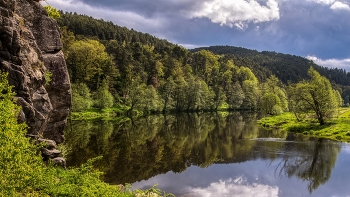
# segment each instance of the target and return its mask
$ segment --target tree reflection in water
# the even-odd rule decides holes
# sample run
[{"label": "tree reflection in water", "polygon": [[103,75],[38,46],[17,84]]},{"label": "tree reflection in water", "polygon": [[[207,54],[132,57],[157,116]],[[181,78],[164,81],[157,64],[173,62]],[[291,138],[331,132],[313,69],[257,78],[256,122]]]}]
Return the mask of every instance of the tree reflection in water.
[{"label": "tree reflection in water", "polygon": [[[310,193],[316,189],[322,184],[326,183],[330,177],[332,170],[334,167],[339,153],[341,149],[340,144],[333,144],[322,139],[317,139],[319,140],[309,142],[303,146],[298,145],[294,147],[295,151],[293,151],[294,155],[285,154],[279,166],[278,166],[280,173],[284,172],[288,177],[296,176],[300,179],[308,182],[308,189]],[[285,148],[289,149],[291,148],[286,146]],[[290,154],[292,152],[287,150]]]},{"label": "tree reflection in water", "polygon": [[123,118],[113,121],[71,121],[66,130],[66,146],[73,150],[67,157],[68,165],[75,166],[82,164],[88,159],[103,155],[103,159],[97,162],[95,166],[105,173],[103,179],[107,182],[115,184],[133,183],[137,181],[145,180],[157,175],[167,173],[168,171],[181,172],[191,165],[195,165],[204,168],[216,163],[233,163],[259,159],[267,159],[274,160],[278,158],[282,159],[276,170],[281,176],[283,171],[288,177],[295,176],[309,182],[309,191],[311,192],[321,184],[328,180],[341,146],[331,146],[321,140],[301,144],[290,142],[253,140],[251,139],[268,139],[272,138],[287,139],[287,133],[263,130],[256,125],[256,114],[241,114],[236,112],[231,114],[223,113],[185,114],[177,115],[163,115],[142,117],[137,119]]}]

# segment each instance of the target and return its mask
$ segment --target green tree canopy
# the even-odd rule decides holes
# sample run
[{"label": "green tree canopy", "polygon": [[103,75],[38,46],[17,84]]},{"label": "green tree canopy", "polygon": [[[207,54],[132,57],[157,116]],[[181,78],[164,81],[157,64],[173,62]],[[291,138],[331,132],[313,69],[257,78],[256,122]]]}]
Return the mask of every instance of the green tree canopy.
[{"label": "green tree canopy", "polygon": [[313,112],[315,115],[318,121],[321,125],[325,124],[325,119],[332,116],[332,115],[339,106],[339,101],[337,101],[337,97],[336,92],[338,91],[334,91],[328,79],[321,75],[314,69],[311,66],[308,73],[311,78],[309,81],[303,81],[296,84],[291,88],[291,99],[290,103],[295,113],[304,113]]},{"label": "green tree canopy", "polygon": [[87,84],[81,83],[77,83],[79,84],[71,84],[72,94],[72,111],[82,111],[90,108],[92,104],[92,101],[90,91],[86,85]]},{"label": "green tree canopy", "polygon": [[97,88],[102,81],[104,79],[108,76],[113,76],[117,74],[117,71],[112,61],[112,57],[105,51],[105,46],[98,41],[94,40],[79,40],[81,41],[76,41],[67,49],[66,58],[67,66],[70,73],[71,81],[74,83],[86,83],[91,90],[97,90]]},{"label": "green tree canopy", "polygon": [[261,91],[260,106],[261,111],[268,114],[275,115],[282,113],[285,111],[288,111],[288,104],[286,92],[284,88],[283,89],[283,84],[280,82],[276,76],[272,75],[263,83],[260,86]]},{"label": "green tree canopy", "polygon": [[106,80],[104,79],[99,87],[95,96],[96,105],[99,109],[103,109],[112,107],[114,103],[114,99],[113,95],[109,92],[108,84]]}]

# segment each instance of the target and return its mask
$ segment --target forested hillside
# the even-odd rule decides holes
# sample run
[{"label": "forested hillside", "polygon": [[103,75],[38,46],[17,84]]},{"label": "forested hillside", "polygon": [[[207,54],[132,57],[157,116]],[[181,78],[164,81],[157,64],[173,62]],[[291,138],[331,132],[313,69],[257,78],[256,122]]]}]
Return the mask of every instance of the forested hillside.
[{"label": "forested hillside", "polygon": [[221,46],[203,48],[190,51],[184,48],[153,36],[115,25],[111,22],[95,19],[88,16],[61,12],[61,17],[57,19],[62,31],[65,56],[72,83],[73,99],[73,110],[80,111],[87,109],[93,106],[101,109],[121,104],[129,106],[130,110],[153,111],[200,111],[226,109],[239,110],[262,110],[270,114],[274,114],[289,110],[288,103],[287,86],[288,82],[297,82],[304,79],[309,80],[308,70],[312,67],[322,75],[328,77],[333,84],[333,88],[342,93],[345,101],[350,92],[345,85],[349,85],[347,75],[344,70],[323,68],[304,58],[272,52],[261,52],[237,47]]},{"label": "forested hillside", "polygon": [[116,25],[109,21],[105,21],[101,19],[95,19],[90,16],[84,15],[80,15],[76,13],[67,13],[60,12],[61,17],[57,19],[58,23],[61,27],[65,26],[72,32],[76,35],[82,35],[89,38],[95,38],[101,40],[115,40],[121,42],[139,42],[145,44],[152,44],[155,48],[158,51],[173,47],[174,45],[166,40],[157,38],[149,34],[145,33],[138,32],[132,29],[130,30],[127,28]]},{"label": "forested hillside", "polygon": [[346,86],[350,85],[350,74],[348,75],[344,69],[322,67],[317,65],[312,61],[302,57],[293,55],[279,53],[275,52],[267,51],[258,52],[257,50],[252,50],[240,47],[228,46],[212,46],[206,47],[197,48],[190,51],[195,52],[202,50],[207,50],[219,55],[226,55],[230,54],[235,56],[237,58],[249,59],[250,60],[270,71],[279,78],[282,82],[286,83],[291,82],[297,82],[303,79],[307,79],[308,77],[307,72],[310,66],[314,67],[320,74],[326,77],[331,81],[337,84]]}]

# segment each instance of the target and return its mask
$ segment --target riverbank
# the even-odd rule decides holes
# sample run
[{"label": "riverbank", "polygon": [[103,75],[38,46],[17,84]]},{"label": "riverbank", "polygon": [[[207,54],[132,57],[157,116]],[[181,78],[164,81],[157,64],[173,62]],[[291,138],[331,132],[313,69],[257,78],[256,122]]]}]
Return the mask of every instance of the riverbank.
[{"label": "riverbank", "polygon": [[290,112],[284,113],[280,115],[262,118],[258,122],[259,125],[267,129],[276,130],[282,130],[294,133],[300,133],[306,136],[313,137],[322,138],[339,141],[346,142],[350,142],[350,108],[339,108],[338,112],[334,118],[327,120],[325,125],[320,125],[317,120],[305,119],[298,121],[294,115]]},{"label": "riverbank", "polygon": [[[118,105],[113,107],[104,109],[93,108],[78,112],[71,112],[69,116],[70,121],[71,120],[97,120],[95,119],[112,120],[118,119],[121,117],[138,117],[146,115],[157,114],[161,114],[165,112],[162,111],[141,111],[136,109],[130,110],[129,106],[122,105]],[[217,112],[229,112],[230,110],[228,105],[226,104],[221,105],[216,111]],[[164,113],[168,114],[179,113],[179,112],[174,109],[169,110]],[[210,110],[204,110],[202,111],[189,111],[192,112],[213,112]],[[183,113],[187,113],[189,112],[184,111]]]},{"label": "riverbank", "polygon": [[137,116],[141,114],[140,112],[133,110],[135,111],[130,112],[129,111],[130,108],[126,106],[115,106],[115,107],[103,109],[94,108],[85,110],[80,112],[71,112],[69,118],[71,120],[91,120],[98,119],[111,120],[121,116],[127,116],[128,114],[129,113],[134,116]]}]

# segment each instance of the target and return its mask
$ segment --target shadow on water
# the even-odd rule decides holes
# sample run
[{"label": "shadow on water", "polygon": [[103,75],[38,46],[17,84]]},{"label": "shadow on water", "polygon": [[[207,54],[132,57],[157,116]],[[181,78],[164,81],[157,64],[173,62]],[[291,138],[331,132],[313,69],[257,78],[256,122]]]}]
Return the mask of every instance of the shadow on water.
[{"label": "shadow on water", "polygon": [[94,121],[71,121],[66,130],[66,146],[70,147],[72,151],[67,158],[68,165],[75,166],[85,163],[88,159],[103,155],[103,159],[96,163],[96,167],[105,173],[102,178],[109,183],[116,184],[133,183],[137,181],[146,180],[157,175],[172,171],[178,173],[182,172],[193,165],[203,168],[216,164],[222,164],[237,163],[251,160],[266,159],[272,162],[278,158],[280,162],[275,168],[275,175],[280,176],[296,177],[308,183],[310,193],[329,179],[341,148],[339,144],[326,143],[322,140],[309,141],[300,143],[288,140],[293,138],[285,132],[277,131],[268,131],[256,126],[256,114],[242,114],[237,113],[214,113],[192,114],[148,116],[136,119],[124,118],[113,121],[98,120]]}]

